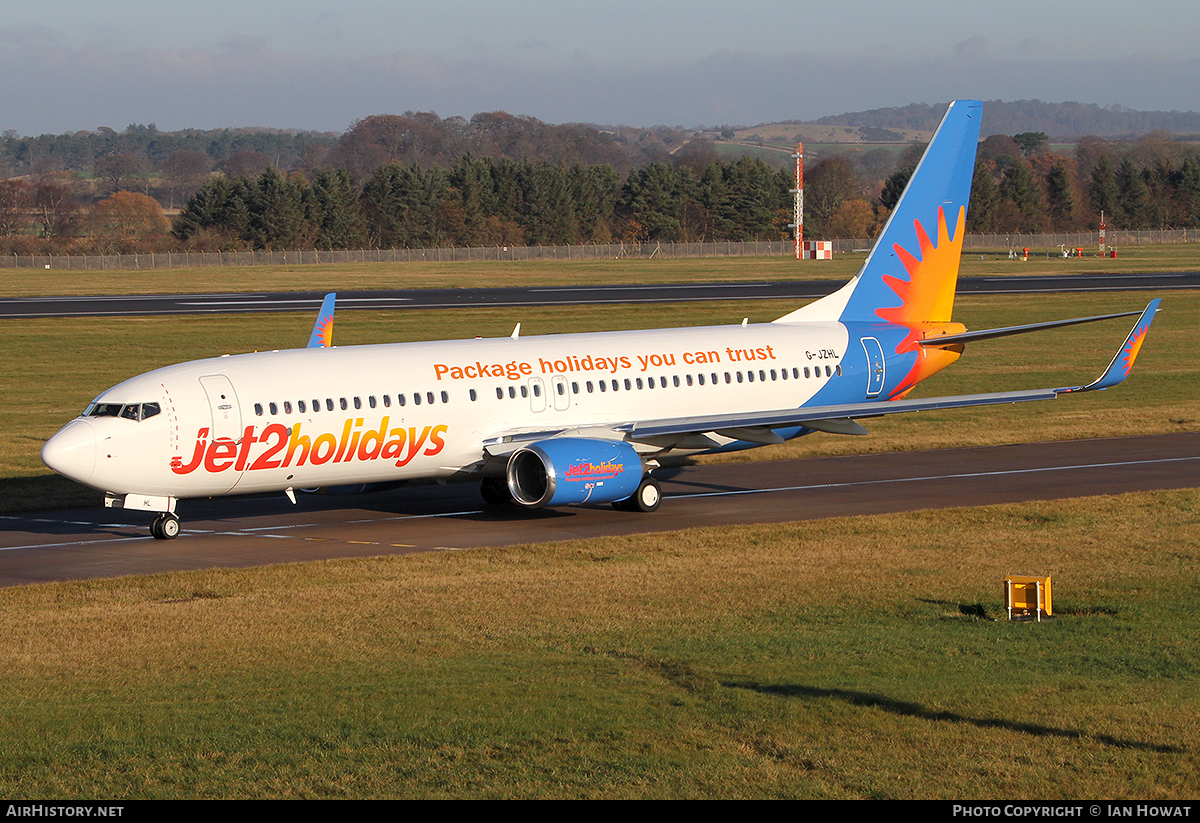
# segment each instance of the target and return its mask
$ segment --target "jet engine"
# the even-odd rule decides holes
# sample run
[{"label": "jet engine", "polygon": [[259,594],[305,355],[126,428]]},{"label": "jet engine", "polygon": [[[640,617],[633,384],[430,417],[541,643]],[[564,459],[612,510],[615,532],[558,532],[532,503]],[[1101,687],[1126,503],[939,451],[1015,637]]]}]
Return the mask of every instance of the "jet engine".
[{"label": "jet engine", "polygon": [[513,452],[508,461],[506,473],[508,489],[518,504],[532,508],[591,503],[615,503],[632,497],[638,490],[643,478],[643,467],[641,459],[632,446],[625,442],[585,438],[553,438],[532,443]]}]

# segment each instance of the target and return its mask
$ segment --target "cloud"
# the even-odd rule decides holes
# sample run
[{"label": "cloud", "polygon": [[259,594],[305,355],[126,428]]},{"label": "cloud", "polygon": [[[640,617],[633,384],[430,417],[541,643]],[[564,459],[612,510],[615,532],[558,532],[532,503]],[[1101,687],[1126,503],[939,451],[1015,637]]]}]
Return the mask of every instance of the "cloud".
[{"label": "cloud", "polygon": [[989,58],[983,37],[966,39],[949,55],[920,59],[882,52],[859,60],[801,53],[764,55],[741,51],[718,51],[698,60],[672,62],[652,68],[604,65],[579,57],[556,61],[532,61],[527,50],[518,60],[429,58],[402,52],[376,57],[340,57],[276,51],[262,38],[228,37],[221,48],[116,50],[99,45],[68,47],[48,29],[0,29],[0,128],[31,134],[154,122],[164,129],[247,125],[341,131],[358,119],[375,113],[432,110],[443,116],[502,110],[555,122],[577,121],[631,125],[725,123],[749,124],[786,119],[807,119],[866,108],[946,101],[955,98],[1072,100],[1120,104],[1139,109],[1186,109],[1195,106],[1191,89],[1200,63],[1157,56],[1080,62]]}]

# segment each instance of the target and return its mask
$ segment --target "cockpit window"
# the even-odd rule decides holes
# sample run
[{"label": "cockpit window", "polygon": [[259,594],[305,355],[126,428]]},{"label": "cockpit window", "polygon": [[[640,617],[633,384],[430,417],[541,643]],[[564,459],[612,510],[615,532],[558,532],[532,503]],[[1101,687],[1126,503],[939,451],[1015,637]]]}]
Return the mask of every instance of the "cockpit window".
[{"label": "cockpit window", "polygon": [[84,416],[93,417],[116,417],[120,416],[123,404],[99,403],[94,403],[85,411]]},{"label": "cockpit window", "polygon": [[131,404],[94,403],[85,410],[83,417],[116,417],[136,421],[144,420],[160,413],[161,409],[159,403]]}]

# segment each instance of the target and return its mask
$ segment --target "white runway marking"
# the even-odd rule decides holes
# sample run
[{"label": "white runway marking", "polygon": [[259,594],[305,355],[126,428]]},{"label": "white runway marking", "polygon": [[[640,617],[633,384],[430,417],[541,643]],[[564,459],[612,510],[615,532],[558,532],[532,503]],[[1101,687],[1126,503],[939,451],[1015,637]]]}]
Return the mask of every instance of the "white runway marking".
[{"label": "white runway marking", "polygon": [[1072,465],[1008,470],[908,477],[782,487],[668,495],[672,499],[715,497],[790,491],[812,490],[909,482],[924,482],[936,480],[975,478],[983,477],[1040,473],[1047,472],[1143,465],[1200,460],[1200,456],[1187,457]]},{"label": "white runway marking", "polygon": [[[1021,469],[941,474],[753,489],[743,489],[663,495],[666,500],[741,496],[745,495],[868,486],[901,483],[916,483],[940,480],[1006,476],[1064,471],[1113,468],[1193,461],[1200,461],[1200,455],[1187,457],[1077,464]],[[293,537],[286,533],[294,530],[331,525],[340,527],[352,525],[435,518],[446,518],[481,514],[483,510],[466,510],[452,512],[347,520],[334,523],[322,522],[309,522],[225,530],[186,529],[179,538],[202,535],[248,536],[278,538]],[[0,547],[0,551],[100,545],[153,539],[146,535],[73,541],[57,543]],[[33,523],[50,523],[61,525],[67,522],[43,518],[24,518],[13,516],[4,516],[0,520]],[[100,528],[139,528],[132,524],[98,524],[82,523]]]}]

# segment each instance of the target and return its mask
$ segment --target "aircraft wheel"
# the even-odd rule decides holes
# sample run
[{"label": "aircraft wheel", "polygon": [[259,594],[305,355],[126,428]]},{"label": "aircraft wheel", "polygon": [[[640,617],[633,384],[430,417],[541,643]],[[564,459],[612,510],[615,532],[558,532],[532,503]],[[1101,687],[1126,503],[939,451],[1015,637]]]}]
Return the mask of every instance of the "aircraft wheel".
[{"label": "aircraft wheel", "polygon": [[647,475],[631,499],[632,510],[644,512],[654,512],[659,506],[662,499],[661,487],[657,480]]},{"label": "aircraft wheel", "polygon": [[180,532],[180,522],[178,517],[170,513],[159,514],[150,526],[150,533],[155,539],[168,540],[176,538]]},{"label": "aircraft wheel", "polygon": [[512,497],[504,477],[486,477],[481,481],[480,490],[484,502],[489,505],[509,505],[515,502]]},{"label": "aircraft wheel", "polygon": [[657,480],[647,475],[642,481],[637,490],[630,498],[612,502],[613,508],[620,511],[653,512],[659,507],[662,497],[661,488]]}]

